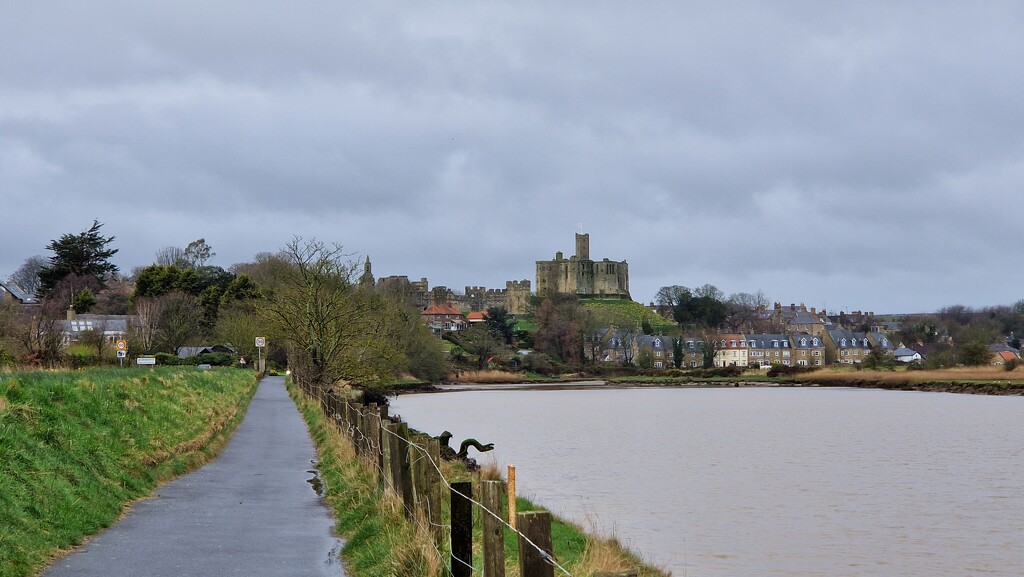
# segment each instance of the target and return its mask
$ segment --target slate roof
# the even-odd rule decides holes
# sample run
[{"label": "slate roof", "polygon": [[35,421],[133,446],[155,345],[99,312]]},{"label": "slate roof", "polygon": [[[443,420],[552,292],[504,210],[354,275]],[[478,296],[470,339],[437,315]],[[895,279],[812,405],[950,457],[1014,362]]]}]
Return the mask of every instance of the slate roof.
[{"label": "slate roof", "polygon": [[747,344],[748,348],[753,350],[790,348],[792,344],[791,339],[788,335],[780,333],[775,334],[765,333],[766,334],[747,335]]},{"label": "slate roof", "polygon": [[25,293],[22,289],[12,282],[8,281],[6,282],[0,281],[0,290],[6,291],[8,293],[23,304],[34,303],[35,299],[31,296]]},{"label": "slate roof", "polygon": [[[824,343],[823,339],[805,332],[798,333],[793,333],[790,338],[792,347],[796,349],[804,350],[802,349],[810,350],[824,347]],[[805,344],[801,344],[802,340]]]},{"label": "slate roof", "polygon": [[101,330],[108,335],[122,335],[126,333],[128,328],[129,319],[137,319],[138,317],[123,315],[102,315],[84,314],[78,316],[73,320],[61,320],[60,322],[65,332],[73,339],[79,334],[85,331],[94,330]]},{"label": "slate roof", "polygon": [[[851,348],[870,349],[871,347],[865,332],[856,332],[843,329],[828,330],[829,335],[837,347],[842,348]],[[844,340],[846,344],[843,344]]]}]

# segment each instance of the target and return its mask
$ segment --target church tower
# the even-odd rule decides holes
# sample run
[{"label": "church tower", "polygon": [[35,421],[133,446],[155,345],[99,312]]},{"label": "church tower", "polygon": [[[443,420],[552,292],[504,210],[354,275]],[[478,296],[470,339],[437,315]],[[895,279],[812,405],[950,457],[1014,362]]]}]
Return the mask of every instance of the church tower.
[{"label": "church tower", "polygon": [[359,280],[359,284],[360,288],[367,288],[371,289],[374,288],[375,280],[372,273],[370,258],[367,256],[364,263],[364,271]]}]

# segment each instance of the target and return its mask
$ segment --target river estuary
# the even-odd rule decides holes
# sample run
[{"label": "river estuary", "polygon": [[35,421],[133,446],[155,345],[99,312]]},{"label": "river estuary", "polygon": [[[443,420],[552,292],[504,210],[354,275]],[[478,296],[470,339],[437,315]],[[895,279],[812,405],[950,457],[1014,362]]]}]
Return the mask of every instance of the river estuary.
[{"label": "river estuary", "polygon": [[825,388],[656,388],[581,390],[505,390],[406,395],[392,401],[391,414],[399,414],[413,427],[437,436],[443,429],[453,432],[452,446],[468,436],[496,444],[494,452],[476,456],[480,462],[515,463],[520,494],[600,532],[611,533],[651,562],[671,570],[675,577],[917,576],[944,577],[1024,575],[1024,398]]}]

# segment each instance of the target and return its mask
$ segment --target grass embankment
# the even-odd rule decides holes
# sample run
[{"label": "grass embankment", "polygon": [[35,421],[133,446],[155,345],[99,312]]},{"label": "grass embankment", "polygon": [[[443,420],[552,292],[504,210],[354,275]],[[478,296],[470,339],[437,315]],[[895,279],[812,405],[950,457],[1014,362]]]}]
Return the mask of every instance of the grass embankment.
[{"label": "grass embankment", "polygon": [[965,367],[935,370],[859,370],[849,367],[834,367],[807,372],[769,378],[762,370],[751,369],[736,377],[648,376],[622,376],[608,379],[609,383],[624,385],[685,385],[689,384],[708,385],[811,385],[947,392],[1004,395],[1024,395],[1024,370],[1018,368],[1012,371],[1007,371],[1001,367]]},{"label": "grass embankment", "polygon": [[[306,420],[318,447],[320,476],[324,484],[325,500],[335,513],[339,535],[347,539],[343,554],[349,574],[355,577],[388,577],[396,575],[416,577],[438,577],[445,574],[450,552],[443,547],[437,548],[428,530],[406,519],[400,500],[391,493],[382,494],[378,481],[357,458],[351,443],[325,416],[316,402],[303,396],[296,386],[289,383],[289,389]],[[584,577],[599,571],[618,571],[637,570],[640,577],[665,577],[666,573],[645,565],[637,556],[627,551],[614,539],[592,537],[574,524],[555,518],[552,527],[552,539],[555,558],[575,576]],[[492,468],[481,473],[470,473],[461,465],[444,462],[441,467],[444,477],[450,482],[498,478],[498,472]],[[506,530],[505,541],[507,576],[518,576],[518,544],[516,535]],[[474,509],[474,564],[478,574],[482,569],[482,523],[479,509]],[[538,506],[523,498],[517,498],[518,512],[540,510]],[[450,524],[446,504],[441,525]]]},{"label": "grass embankment", "polygon": [[462,371],[456,374],[449,375],[448,379],[450,382],[484,384],[505,384],[531,382],[558,382],[560,379],[545,376],[530,372],[515,372],[499,370],[479,370],[477,371]]},{"label": "grass embankment", "polygon": [[1024,395],[1024,370],[1018,368],[1012,371],[1007,371],[1001,367],[984,366],[986,367],[963,367],[937,370],[859,371],[825,369],[786,377],[790,381],[805,384],[816,384],[828,386],[844,386],[877,388],[899,390],[913,390],[989,394]]},{"label": "grass embankment", "polygon": [[0,576],[34,575],[59,551],[81,544],[84,539],[117,521],[127,503],[150,494],[159,483],[200,466],[221,448],[240,419],[255,388],[256,373],[230,369],[203,371],[192,368],[160,368],[152,369],[99,369],[71,372],[0,372]]}]

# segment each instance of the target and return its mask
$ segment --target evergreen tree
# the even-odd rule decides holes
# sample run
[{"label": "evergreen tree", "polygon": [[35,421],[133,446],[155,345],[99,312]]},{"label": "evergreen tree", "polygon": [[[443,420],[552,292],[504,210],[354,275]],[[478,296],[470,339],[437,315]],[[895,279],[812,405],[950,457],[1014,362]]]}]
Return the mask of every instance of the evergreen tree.
[{"label": "evergreen tree", "polygon": [[40,286],[39,294],[44,297],[50,296],[59,282],[70,275],[95,278],[101,288],[105,287],[107,278],[119,268],[107,260],[119,251],[107,246],[114,241],[115,237],[103,237],[99,231],[103,225],[95,220],[87,231],[77,234],[64,234],[59,239],[51,241],[46,248],[55,254],[49,258],[49,265],[39,271]]}]

